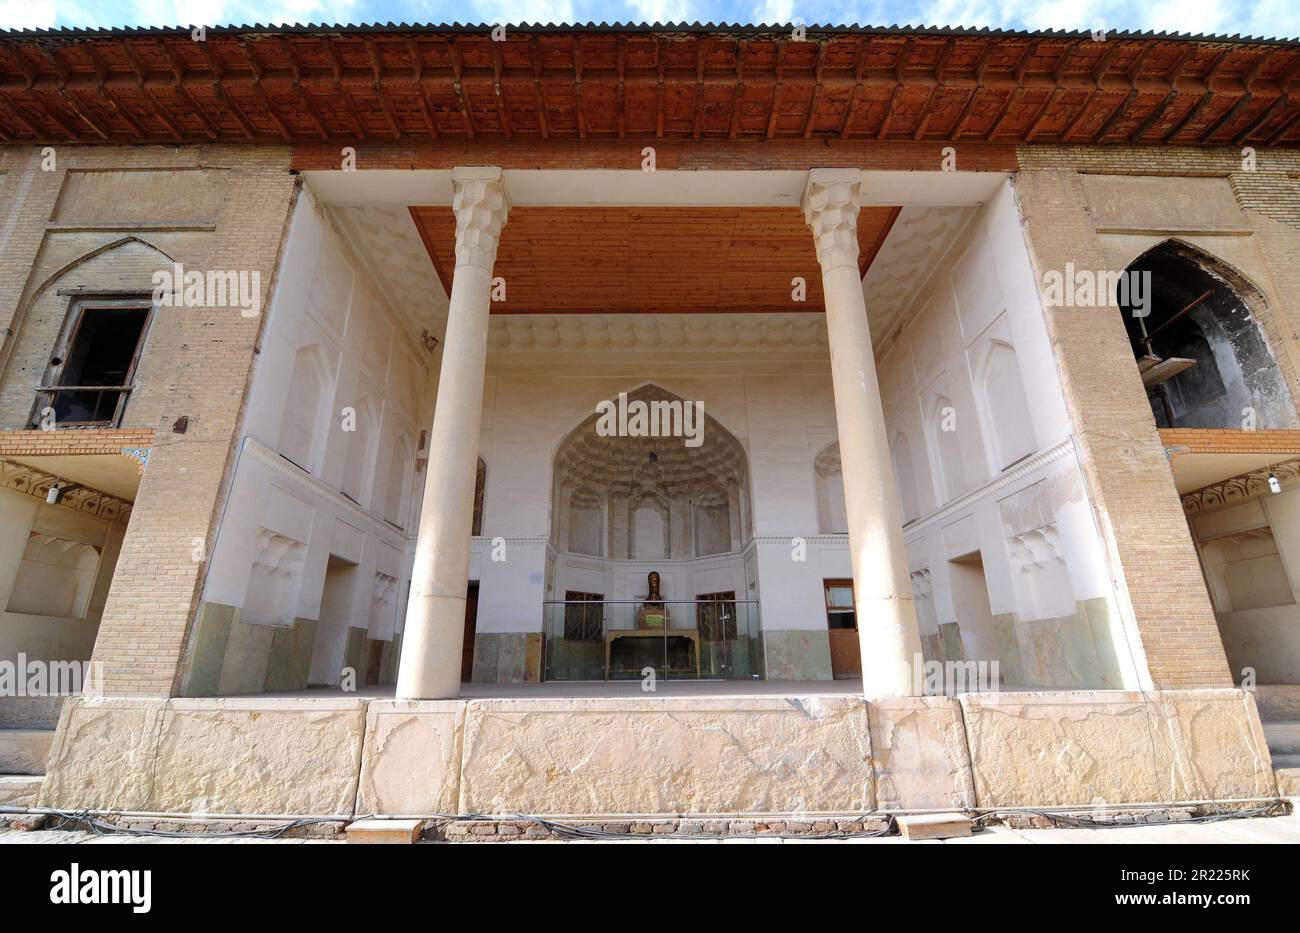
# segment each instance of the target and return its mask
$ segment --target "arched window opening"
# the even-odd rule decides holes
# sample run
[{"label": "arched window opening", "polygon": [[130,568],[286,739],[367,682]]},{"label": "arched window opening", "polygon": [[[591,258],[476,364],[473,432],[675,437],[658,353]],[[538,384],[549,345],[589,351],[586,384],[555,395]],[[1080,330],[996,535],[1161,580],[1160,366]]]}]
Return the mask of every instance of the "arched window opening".
[{"label": "arched window opening", "polygon": [[1155,420],[1159,427],[1226,428],[1290,428],[1297,424],[1293,400],[1252,309],[1263,301],[1251,286],[1214,262],[1212,258],[1187,245],[1169,240],[1144,254],[1128,267],[1118,299]]}]

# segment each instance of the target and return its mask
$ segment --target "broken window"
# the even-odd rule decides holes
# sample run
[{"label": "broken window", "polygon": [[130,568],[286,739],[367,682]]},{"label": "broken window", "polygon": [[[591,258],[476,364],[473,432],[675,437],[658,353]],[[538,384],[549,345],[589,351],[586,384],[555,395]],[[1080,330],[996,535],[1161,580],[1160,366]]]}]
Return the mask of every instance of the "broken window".
[{"label": "broken window", "polygon": [[1120,305],[1157,426],[1227,429],[1293,427],[1296,419],[1293,402],[1274,358],[1243,294],[1249,287],[1230,283],[1227,272],[1212,272],[1213,260],[1189,246],[1169,241],[1143,254],[1126,271],[1128,289],[1121,289]]},{"label": "broken window", "polygon": [[116,426],[120,424],[152,311],[149,299],[136,300],[84,300],[73,303],[62,337],[49,362],[43,384],[39,390],[31,422],[32,427],[50,424],[51,416],[56,427]]}]

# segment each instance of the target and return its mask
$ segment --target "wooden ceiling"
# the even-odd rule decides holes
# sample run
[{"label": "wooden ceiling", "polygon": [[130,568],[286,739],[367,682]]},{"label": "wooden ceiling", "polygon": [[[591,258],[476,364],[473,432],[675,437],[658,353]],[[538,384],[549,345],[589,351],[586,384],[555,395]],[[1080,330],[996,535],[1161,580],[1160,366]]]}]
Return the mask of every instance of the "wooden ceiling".
[{"label": "wooden ceiling", "polygon": [[515,139],[810,139],[1179,144],[1294,144],[1300,141],[1300,44],[1295,41],[1110,33],[1100,42],[1085,33],[1036,33],[924,28],[810,27],[803,42],[787,28],[698,25],[510,27],[504,41],[492,42],[489,26],[387,26],[219,27],[195,42],[187,29],[0,32],[0,141],[35,142],[272,142],[465,141]]},{"label": "wooden ceiling", "polygon": [[[812,238],[799,209],[789,207],[703,208],[661,207],[524,207],[513,207],[503,232],[493,274],[506,280],[506,300],[492,303],[492,313],[694,313],[823,311],[821,278]],[[411,212],[444,287],[449,294],[454,266],[455,218],[448,206],[412,207]],[[860,270],[864,275],[900,209],[892,207],[864,208],[859,217]],[[807,301],[792,301],[792,278],[802,276],[807,284]]]}]

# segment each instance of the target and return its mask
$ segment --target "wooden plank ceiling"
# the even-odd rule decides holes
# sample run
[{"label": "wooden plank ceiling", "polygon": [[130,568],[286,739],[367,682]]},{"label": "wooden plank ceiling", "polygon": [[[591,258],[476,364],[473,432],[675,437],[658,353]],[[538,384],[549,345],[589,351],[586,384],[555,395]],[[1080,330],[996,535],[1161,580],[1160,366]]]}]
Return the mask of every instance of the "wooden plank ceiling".
[{"label": "wooden plank ceiling", "polygon": [[492,42],[488,26],[220,27],[195,42],[186,29],[0,32],[0,141],[45,142],[247,141],[282,142],[450,141],[528,139],[810,139],[1179,144],[1294,144],[1300,141],[1300,42],[1112,33],[1099,42],[1087,34],[811,26],[804,42],[779,27],[683,26],[510,27],[505,41]]},{"label": "wooden plank ceiling", "polygon": [[[640,313],[821,312],[824,308],[820,273],[812,238],[799,210],[791,207],[701,208],[665,207],[533,207],[513,207],[503,233],[493,274],[506,282],[506,300],[492,303],[492,313]],[[441,281],[449,294],[454,266],[455,220],[448,206],[410,208]],[[899,211],[893,207],[864,208],[859,217],[860,271],[864,274]],[[807,301],[792,301],[792,278],[802,276],[807,284]]]}]

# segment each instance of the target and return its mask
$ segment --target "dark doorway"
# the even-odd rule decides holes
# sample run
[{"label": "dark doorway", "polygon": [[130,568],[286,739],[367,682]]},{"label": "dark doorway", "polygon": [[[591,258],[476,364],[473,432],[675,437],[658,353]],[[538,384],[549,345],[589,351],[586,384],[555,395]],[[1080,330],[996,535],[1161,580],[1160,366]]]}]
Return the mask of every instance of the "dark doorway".
[{"label": "dark doorway", "polygon": [[473,665],[479,585],[478,581],[470,581],[467,588],[462,656],[461,682],[468,682],[472,680]]}]

